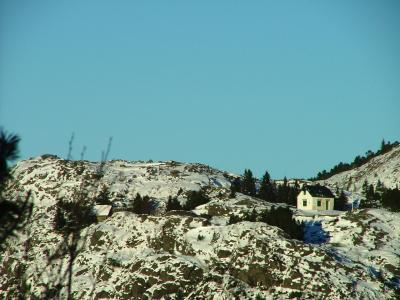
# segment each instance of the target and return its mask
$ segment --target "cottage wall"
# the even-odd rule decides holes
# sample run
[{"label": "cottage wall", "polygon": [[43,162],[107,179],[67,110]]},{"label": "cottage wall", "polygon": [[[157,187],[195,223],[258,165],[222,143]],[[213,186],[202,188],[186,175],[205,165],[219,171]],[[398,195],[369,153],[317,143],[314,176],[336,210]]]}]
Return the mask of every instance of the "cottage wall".
[{"label": "cottage wall", "polygon": [[[299,209],[308,210],[312,210],[313,208],[313,198],[309,192],[307,191],[301,191],[297,198],[297,208]],[[307,204],[306,206],[303,205],[305,200]]]},{"label": "cottage wall", "polygon": [[96,216],[97,220],[97,222],[101,222],[107,219],[107,216],[101,215],[103,216],[98,216],[100,215]]},{"label": "cottage wall", "polygon": [[[301,191],[298,196],[297,199],[297,207],[298,209],[307,210],[316,210],[320,211],[329,210],[333,210],[334,208],[334,198],[330,198],[312,197],[312,195],[307,191]],[[304,204],[305,200],[307,205],[305,207]],[[320,201],[320,206],[318,206],[318,201]]]},{"label": "cottage wall", "polygon": [[[313,210],[323,211],[326,210],[333,210],[334,208],[334,198],[319,198],[315,197],[317,198],[313,198]],[[318,206],[318,201],[320,201],[320,206]]]}]

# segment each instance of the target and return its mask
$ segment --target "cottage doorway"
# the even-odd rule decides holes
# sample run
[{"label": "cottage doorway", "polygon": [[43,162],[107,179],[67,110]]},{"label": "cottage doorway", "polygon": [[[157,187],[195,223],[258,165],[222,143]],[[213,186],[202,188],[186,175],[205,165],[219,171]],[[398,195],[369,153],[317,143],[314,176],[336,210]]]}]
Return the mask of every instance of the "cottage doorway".
[{"label": "cottage doorway", "polygon": [[330,202],[326,201],[326,210],[330,209],[329,208],[329,203]]}]

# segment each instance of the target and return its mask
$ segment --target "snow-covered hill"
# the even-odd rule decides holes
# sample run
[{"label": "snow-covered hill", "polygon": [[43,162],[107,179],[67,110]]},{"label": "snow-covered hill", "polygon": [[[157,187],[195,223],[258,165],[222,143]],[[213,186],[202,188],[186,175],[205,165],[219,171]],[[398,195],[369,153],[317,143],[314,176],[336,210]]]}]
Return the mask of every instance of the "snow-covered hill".
[{"label": "snow-covered hill", "polygon": [[[230,181],[235,176],[200,164],[187,164],[175,162],[140,162],[112,161],[106,163],[104,176],[91,189],[87,201],[104,185],[110,189],[112,201],[129,201],[138,193],[151,196],[159,206],[154,215],[139,215],[129,212],[116,212],[104,222],[93,224],[84,229],[82,233],[86,241],[76,259],[74,267],[72,289],[74,299],[295,299],[394,299],[396,282],[400,276],[400,215],[379,210],[348,212],[338,217],[311,221],[307,219],[307,242],[292,239],[280,229],[260,222],[244,222],[228,225],[229,216],[254,211],[260,213],[273,204],[238,193],[232,198],[229,193]],[[41,299],[44,287],[66,269],[68,257],[62,257],[48,266],[47,258],[54,253],[63,236],[52,228],[58,197],[72,199],[85,180],[94,177],[99,164],[82,161],[67,161],[51,156],[44,156],[20,162],[13,170],[15,181],[8,188],[8,193],[15,196],[28,190],[33,192],[34,209],[31,221],[19,238],[10,241],[5,252],[0,254],[0,299],[16,299],[22,290],[33,299]],[[177,196],[183,204],[186,191],[202,189],[212,200],[190,212],[174,211],[164,212],[167,196]],[[21,278],[26,279],[28,284],[22,284]]]},{"label": "snow-covered hill", "polygon": [[400,188],[400,144],[388,152],[384,154],[375,157],[365,164],[357,168],[337,174],[325,180],[319,181],[322,185],[337,186],[343,189],[354,192],[359,192],[365,180],[369,183],[375,186],[379,180],[388,188],[394,188],[398,185]]}]

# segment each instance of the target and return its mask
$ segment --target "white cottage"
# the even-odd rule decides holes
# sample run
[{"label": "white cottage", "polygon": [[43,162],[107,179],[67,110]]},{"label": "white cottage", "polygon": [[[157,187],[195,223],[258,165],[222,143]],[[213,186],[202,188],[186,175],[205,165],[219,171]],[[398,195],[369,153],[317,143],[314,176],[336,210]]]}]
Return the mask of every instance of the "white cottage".
[{"label": "white cottage", "polygon": [[98,222],[104,221],[106,218],[110,216],[112,207],[111,205],[95,205],[94,208],[94,212],[96,216]]},{"label": "white cottage", "polygon": [[334,196],[330,190],[327,187],[319,185],[313,185],[311,186],[304,186],[302,190],[297,197],[297,208],[304,210],[316,210],[320,211],[325,210],[334,210]]}]

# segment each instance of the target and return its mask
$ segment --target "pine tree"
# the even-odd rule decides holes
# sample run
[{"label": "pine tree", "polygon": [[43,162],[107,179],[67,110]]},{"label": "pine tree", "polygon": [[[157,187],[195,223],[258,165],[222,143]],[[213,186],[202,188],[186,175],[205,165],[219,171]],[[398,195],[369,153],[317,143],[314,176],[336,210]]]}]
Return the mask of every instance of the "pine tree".
[{"label": "pine tree", "polygon": [[369,185],[367,180],[365,180],[362,186],[362,195],[366,198],[367,198],[368,190]]},{"label": "pine tree", "polygon": [[166,211],[177,210],[181,210],[183,209],[180,203],[176,197],[173,197],[173,198],[170,196],[169,195],[166,206]]},{"label": "pine tree", "polygon": [[241,222],[241,218],[238,216],[233,214],[231,215],[230,216],[228,223],[229,225],[239,223],[237,222]]},{"label": "pine tree", "polygon": [[15,234],[15,232],[22,229],[27,223],[32,213],[33,205],[30,201],[31,192],[28,192],[24,200],[18,197],[15,199],[9,199],[3,192],[6,180],[11,178],[9,167],[9,162],[10,162],[18,158],[19,154],[18,146],[20,139],[16,134],[8,134],[7,132],[0,128],[0,252],[1,252],[3,245],[7,238]]},{"label": "pine tree", "polygon": [[345,191],[341,191],[341,194],[340,192],[339,197],[334,200],[334,209],[337,210],[346,210],[347,200],[347,198],[344,192]]},{"label": "pine tree", "polygon": [[400,211],[400,191],[397,187],[394,189],[386,189],[382,195],[382,206],[390,210],[398,212]]},{"label": "pine tree", "polygon": [[134,197],[132,208],[132,212],[139,214],[143,213],[142,212],[142,198],[140,194],[138,193],[137,192],[135,199]]},{"label": "pine tree", "polygon": [[56,206],[56,213],[53,221],[54,229],[61,230],[67,234],[78,231],[96,222],[96,217],[93,211],[92,204],[88,201],[65,201],[62,199],[58,199]]},{"label": "pine tree", "polygon": [[257,220],[257,214],[254,208],[253,209],[250,214],[249,212],[247,216],[246,215],[246,220],[252,222],[256,222]]},{"label": "pine tree", "polygon": [[300,192],[300,188],[298,188],[295,186],[289,186],[288,189],[288,193],[287,204],[294,206],[298,205],[297,204],[297,197]]},{"label": "pine tree", "polygon": [[231,182],[230,191],[230,198],[234,198],[236,194],[236,192],[241,192],[242,188],[241,187],[242,184],[240,178],[236,178]]},{"label": "pine tree", "polygon": [[155,202],[151,201],[150,197],[146,195],[142,198],[142,202],[141,213],[144,214],[151,214],[154,209],[154,203]]},{"label": "pine tree", "polygon": [[111,203],[110,198],[109,191],[106,185],[103,185],[100,190],[95,200],[97,204],[106,205],[110,205]]},{"label": "pine tree", "polygon": [[19,145],[20,140],[19,136],[14,134],[7,134],[4,130],[0,129],[0,189],[1,185],[9,175],[8,161],[12,161],[18,158],[19,156],[18,143]]},{"label": "pine tree", "polygon": [[260,187],[258,193],[258,197],[269,202],[276,202],[276,198],[274,190],[274,187],[271,181],[270,174],[266,171],[261,181]]},{"label": "pine tree", "polygon": [[384,138],[383,140],[382,138],[381,146],[380,151],[381,149],[381,153],[384,153],[386,149],[387,145]]},{"label": "pine tree", "polygon": [[242,184],[242,193],[250,196],[254,196],[256,195],[256,191],[255,180],[252,173],[250,169],[245,169]]},{"label": "pine tree", "polygon": [[373,208],[377,207],[376,201],[376,197],[374,189],[374,186],[371,184],[368,185],[368,183],[365,179],[365,181],[362,188],[363,191],[362,192],[365,198],[360,204],[359,208]]},{"label": "pine tree", "polygon": [[371,201],[375,200],[375,192],[374,187],[371,183],[368,188],[368,189],[367,193],[366,198]]},{"label": "pine tree", "polygon": [[287,180],[286,176],[285,176],[282,184],[278,186],[277,197],[277,202],[280,202],[289,204],[289,193],[290,188],[288,184],[288,180]]},{"label": "pine tree", "polygon": [[58,231],[62,230],[66,225],[66,220],[64,216],[63,210],[60,204],[62,203],[58,202],[57,201],[56,207],[56,211],[54,219],[54,229]]},{"label": "pine tree", "polygon": [[152,201],[151,200],[149,196],[147,196],[147,195],[142,198],[139,193],[138,193],[134,199],[132,208],[132,212],[136,213],[137,214],[151,214],[154,209],[154,202]]},{"label": "pine tree", "polygon": [[375,196],[378,196],[380,199],[380,196],[384,193],[385,189],[385,187],[383,183],[379,180],[378,181],[376,185],[375,192],[375,194],[379,194]]}]

